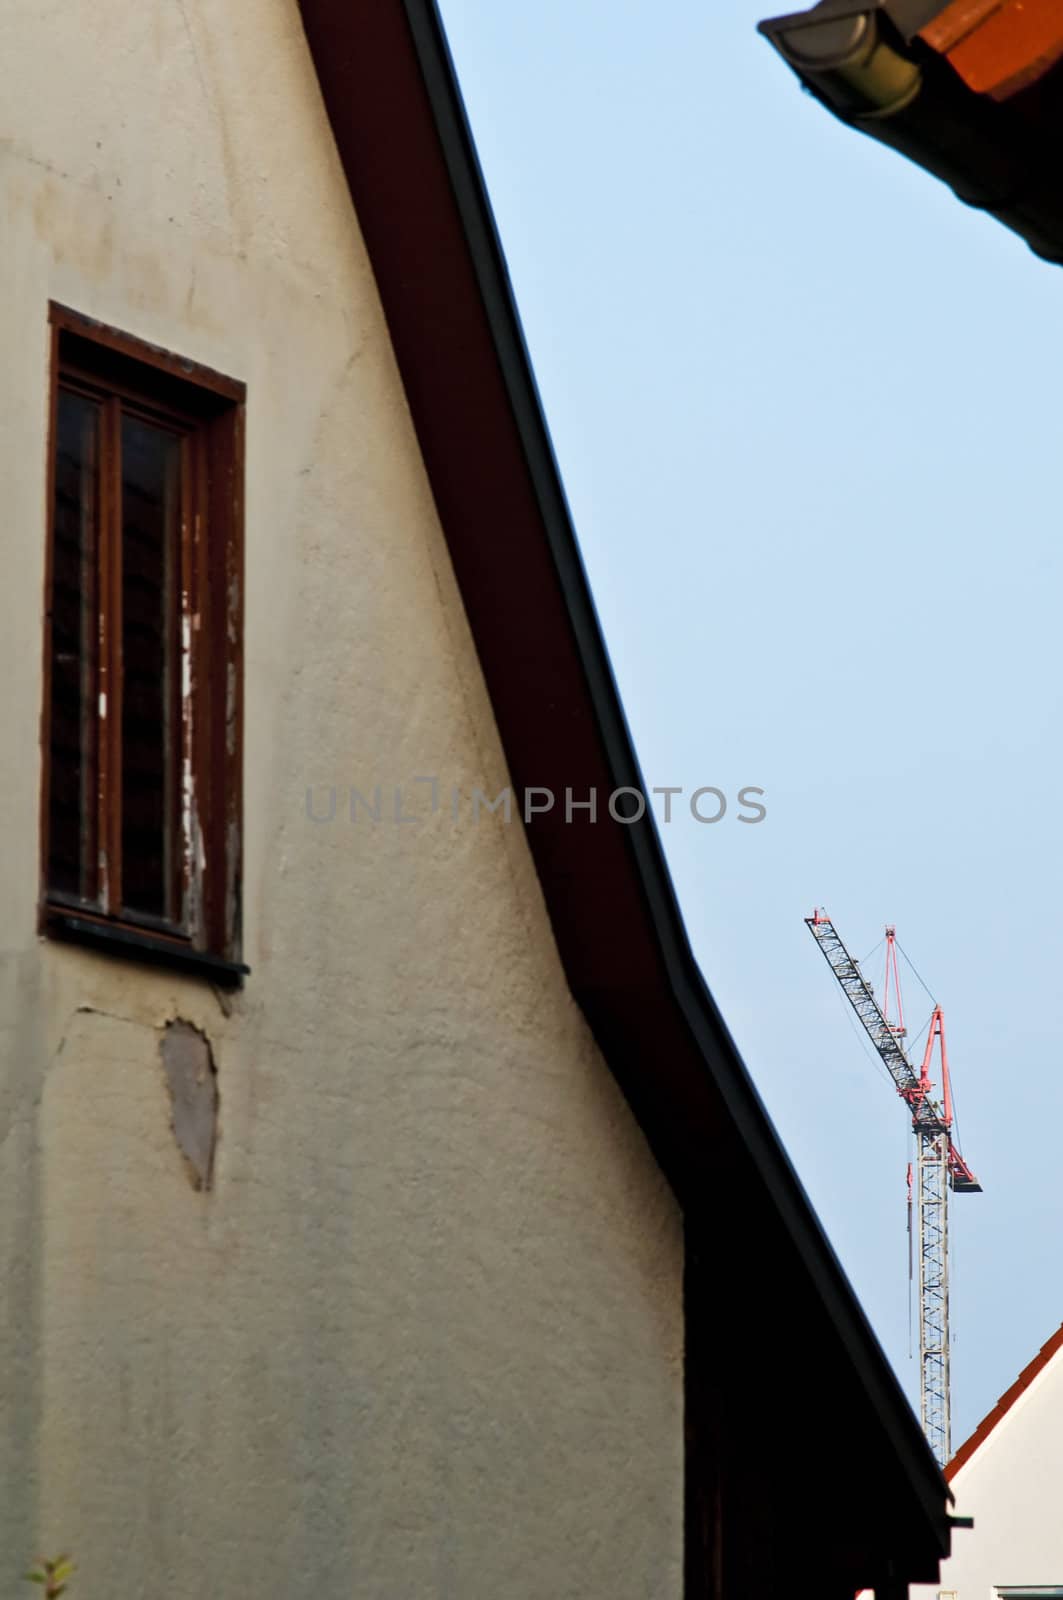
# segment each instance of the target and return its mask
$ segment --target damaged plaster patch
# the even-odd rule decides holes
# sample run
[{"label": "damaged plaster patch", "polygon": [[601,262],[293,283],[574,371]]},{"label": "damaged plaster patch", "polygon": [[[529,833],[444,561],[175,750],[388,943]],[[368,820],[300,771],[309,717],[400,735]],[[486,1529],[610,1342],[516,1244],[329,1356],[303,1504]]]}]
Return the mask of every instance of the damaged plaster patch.
[{"label": "damaged plaster patch", "polygon": [[192,1185],[197,1190],[210,1189],[216,1139],[219,1100],[216,1069],[209,1041],[203,1032],[179,1018],[167,1023],[160,1044],[160,1052],[172,1103],[172,1128]]}]

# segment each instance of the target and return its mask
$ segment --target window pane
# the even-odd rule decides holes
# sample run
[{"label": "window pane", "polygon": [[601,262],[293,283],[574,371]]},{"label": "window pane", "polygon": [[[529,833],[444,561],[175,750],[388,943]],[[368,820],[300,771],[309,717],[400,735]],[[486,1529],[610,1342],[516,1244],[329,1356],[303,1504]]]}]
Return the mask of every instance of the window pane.
[{"label": "window pane", "polygon": [[57,398],[51,609],[51,680],[48,887],[92,904],[96,893],[96,717],[98,628],[97,603],[98,471],[100,408],[94,401],[62,389]]},{"label": "window pane", "polygon": [[122,899],[126,910],[180,922],[178,804],[181,765],[179,611],[179,509],[181,441],[177,435],[133,416],[123,415],[121,436],[122,500]]}]

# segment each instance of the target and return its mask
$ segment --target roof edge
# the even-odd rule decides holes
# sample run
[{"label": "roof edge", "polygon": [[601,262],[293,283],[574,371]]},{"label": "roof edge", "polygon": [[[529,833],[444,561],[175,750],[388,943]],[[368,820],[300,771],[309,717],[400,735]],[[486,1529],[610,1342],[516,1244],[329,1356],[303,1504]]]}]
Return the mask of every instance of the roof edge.
[{"label": "roof edge", "polygon": [[[714,1002],[691,950],[655,825],[648,812],[642,822],[623,830],[639,881],[641,908],[670,987],[673,1008],[727,1111],[730,1124],[759,1171],[782,1224],[832,1320],[896,1460],[911,1483],[928,1533],[944,1556],[950,1547],[946,1501],[953,1499],[915,1417],[830,1244]],[[645,789],[584,568],[496,226],[436,0],[401,0],[451,187],[479,297],[565,607],[596,729],[613,786]],[[344,111],[329,86],[328,29],[308,26],[314,12],[330,10],[330,0],[300,0],[312,53],[333,127]],[[591,994],[566,966],[573,992],[601,1043],[599,1020],[592,1012],[592,1000],[608,1006],[611,995]],[[689,1197],[698,1173],[669,1171],[665,1171],[680,1197]],[[556,927],[559,905],[544,881],[548,909]],[[625,1073],[602,1047],[623,1086]],[[685,1107],[671,1106],[672,1115],[681,1122]],[[358,6],[344,14],[353,20]],[[690,1116],[702,1116],[700,1103]]]},{"label": "roof edge", "polygon": [[1054,163],[1054,140],[1040,135],[1018,109],[1019,96],[1000,99],[972,88],[947,54],[931,47],[927,24],[914,34],[895,20],[896,0],[822,0],[806,11],[765,19],[757,27],[814,97],[843,123],[893,148],[948,185],[962,203],[983,211],[1023,238],[1035,254],[1052,263],[1063,263],[1063,200]]},{"label": "roof edge", "polygon": [[1063,1348],[1063,1324],[1061,1324],[1017,1377],[951,1458],[945,1469],[946,1480],[951,1482],[963,1467],[970,1462],[1021,1397]]},{"label": "roof edge", "polygon": [[[591,595],[502,248],[436,0],[403,0],[418,52],[500,360],[536,488],[617,786],[644,785]],[[784,1148],[693,955],[655,825],[647,815],[645,827],[630,830],[643,887],[676,998],[750,1154],[754,1157],[827,1304],[850,1330],[856,1366],[862,1367],[869,1389],[880,1396],[881,1414],[899,1452],[914,1448],[936,1495],[941,1479],[937,1464]],[[909,1428],[897,1430],[893,1424],[898,1403]]]}]

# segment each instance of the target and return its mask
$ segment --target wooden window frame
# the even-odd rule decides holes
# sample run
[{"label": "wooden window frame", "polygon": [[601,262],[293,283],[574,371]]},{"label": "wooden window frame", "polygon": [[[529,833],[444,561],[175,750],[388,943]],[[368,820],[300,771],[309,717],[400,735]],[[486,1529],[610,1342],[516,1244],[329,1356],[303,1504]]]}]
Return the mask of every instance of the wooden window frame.
[{"label": "wooden window frame", "polygon": [[[77,939],[150,960],[201,970],[216,981],[239,983],[249,969],[240,961],[243,719],[243,512],[245,385],[53,302],[49,306],[51,365],[47,497],[39,931],[46,936]],[[175,673],[175,723],[180,741],[176,839],[168,863],[180,916],[165,920],[130,911],[121,903],[122,789],[122,518],[118,431],[122,414],[173,429],[181,438],[179,558],[175,629],[180,670]],[[87,899],[51,887],[49,849],[55,528],[58,397],[61,389],[84,394],[100,405],[101,431],[95,610],[99,633],[93,727],[95,808],[94,896]]]}]

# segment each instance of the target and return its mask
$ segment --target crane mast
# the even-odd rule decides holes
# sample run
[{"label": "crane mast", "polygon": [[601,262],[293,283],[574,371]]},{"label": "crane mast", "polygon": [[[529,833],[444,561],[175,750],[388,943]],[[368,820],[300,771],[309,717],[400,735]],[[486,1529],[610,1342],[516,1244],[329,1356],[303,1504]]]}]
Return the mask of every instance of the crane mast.
[{"label": "crane mast", "polygon": [[[914,1237],[918,1266],[921,1426],[940,1465],[944,1466],[951,1454],[949,1293],[949,1192],[974,1193],[982,1189],[952,1139],[953,1110],[942,1007],[934,1006],[921,1066],[917,1072],[907,1053],[894,928],[886,927],[886,976],[882,1006],[827,916],[818,910],[805,921],[911,1115],[916,1144],[914,1183]],[[940,1053],[942,1094],[940,1102],[931,1096],[934,1049]],[[889,1020],[891,986],[896,1010],[896,1021]],[[909,1198],[912,1205],[912,1175],[909,1171]]]}]

